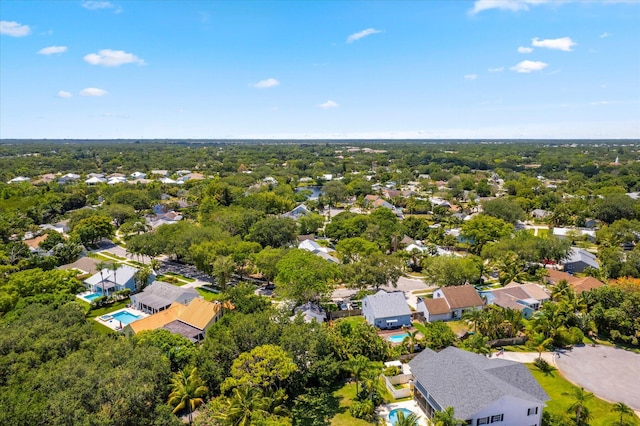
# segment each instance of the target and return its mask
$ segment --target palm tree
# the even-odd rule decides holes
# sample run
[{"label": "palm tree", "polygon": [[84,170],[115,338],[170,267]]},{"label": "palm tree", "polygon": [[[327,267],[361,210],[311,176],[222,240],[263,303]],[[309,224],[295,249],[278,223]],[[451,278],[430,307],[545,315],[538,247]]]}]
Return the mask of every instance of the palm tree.
[{"label": "palm tree", "polygon": [[586,406],[586,402],[594,396],[593,393],[587,392],[581,387],[579,388],[575,387],[573,396],[575,401],[569,406],[567,413],[574,413],[575,417],[576,425],[582,425],[589,419],[590,415],[588,410]]},{"label": "palm tree", "polygon": [[204,381],[200,377],[196,368],[192,368],[188,373],[184,370],[174,373],[171,383],[171,392],[169,396],[168,403],[170,406],[174,406],[173,413],[175,414],[187,408],[189,415],[189,422],[192,423],[192,412],[200,405],[204,402],[203,398],[208,392],[208,388],[204,385]]},{"label": "palm tree", "polygon": [[415,330],[417,331],[410,332],[412,331],[407,331],[407,336],[404,338],[402,343],[406,345],[410,353],[413,353],[415,349],[415,345],[419,343],[421,339],[418,338],[419,331]]},{"label": "palm tree", "polygon": [[404,412],[402,411],[397,411],[397,419],[395,423],[395,426],[416,426],[418,423],[419,418],[418,417],[415,413],[411,413],[410,415],[405,416]]},{"label": "palm tree", "polygon": [[617,402],[612,409],[613,412],[616,412],[620,414],[619,426],[623,426],[624,425],[623,418],[628,415],[631,416],[634,414],[633,410],[628,406],[624,403],[620,402]]},{"label": "palm tree", "polygon": [[216,419],[224,421],[227,424],[235,426],[250,426],[253,416],[259,413],[265,414],[269,405],[269,399],[264,397],[260,389],[248,386],[241,386],[233,389],[232,396],[226,399],[224,409],[220,414],[216,415]]},{"label": "palm tree", "polygon": [[374,371],[380,371],[382,368],[382,364],[379,362],[372,361],[364,355],[359,355],[355,357],[350,357],[346,362],[346,368],[352,375],[356,380],[356,395],[360,394],[359,393],[359,383],[364,377],[373,375]]},{"label": "palm tree", "polygon": [[117,286],[117,270],[122,266],[118,263],[114,262],[110,264],[109,269],[113,272],[114,278],[114,282]]},{"label": "palm tree", "polygon": [[138,270],[134,275],[134,280],[136,283],[136,290],[142,290],[147,284],[152,273],[152,271],[149,267],[145,266]]},{"label": "palm tree", "polygon": [[470,309],[465,311],[462,316],[462,319],[464,319],[473,323],[474,329],[473,328],[475,334],[477,331],[477,326],[480,321],[482,321],[483,317],[483,313],[482,309],[477,309],[473,308],[475,309]]},{"label": "palm tree", "polygon": [[101,282],[100,282],[102,290],[102,296],[105,296],[104,281],[104,270],[110,268],[110,262],[100,261],[96,264],[96,267],[99,271],[101,278]]},{"label": "palm tree", "polygon": [[439,412],[439,411],[434,412],[433,422],[434,426],[462,426],[466,425],[466,421],[459,419],[455,419],[454,407],[448,407],[443,411]]}]

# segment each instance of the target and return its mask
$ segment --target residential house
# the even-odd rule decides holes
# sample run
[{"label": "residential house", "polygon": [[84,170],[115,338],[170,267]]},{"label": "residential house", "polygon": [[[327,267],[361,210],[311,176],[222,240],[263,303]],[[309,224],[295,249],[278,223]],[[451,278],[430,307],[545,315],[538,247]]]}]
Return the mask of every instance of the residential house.
[{"label": "residential house", "polygon": [[599,269],[599,265],[596,259],[596,255],[585,250],[580,248],[572,247],[569,253],[569,257],[562,262],[563,268],[566,272],[573,273],[579,273],[583,272],[586,268],[590,267],[595,269]]},{"label": "residential house", "polygon": [[326,313],[324,309],[317,304],[309,302],[302,305],[294,308],[294,315],[290,318],[293,320],[297,315],[301,315],[303,319],[306,323],[310,323],[313,321],[320,323],[324,322],[326,318]]},{"label": "residential house", "polygon": [[333,263],[340,263],[340,261],[331,254],[335,252],[335,250],[322,246],[315,241],[311,239],[305,239],[298,244],[298,248],[300,249],[309,251]]},{"label": "residential house", "polygon": [[44,234],[37,237],[27,239],[23,240],[23,243],[27,245],[29,248],[30,252],[36,254],[34,253],[44,254],[45,252],[44,250],[40,249],[39,245],[47,238],[47,234]]},{"label": "residential house", "polygon": [[583,228],[574,228],[558,227],[554,227],[552,234],[557,237],[562,238],[569,238],[572,233],[580,236],[594,243],[596,237],[595,230],[591,229]]},{"label": "residential house", "polygon": [[221,318],[225,309],[233,309],[233,306],[227,303],[224,305],[219,302],[209,302],[200,298],[195,298],[186,305],[175,301],[170,307],[157,313],[133,322],[126,326],[123,331],[127,336],[131,336],[140,332],[148,330],[165,329],[175,334],[181,335],[187,338],[193,342],[199,342],[203,340],[207,330]]},{"label": "residential house", "polygon": [[154,216],[147,216],[145,219],[146,223],[153,229],[155,229],[160,226],[165,224],[169,225],[174,224],[178,222],[183,219],[182,215],[172,210],[165,213],[157,214]]},{"label": "residential house", "polygon": [[14,178],[13,178],[7,182],[8,184],[17,183],[29,182],[30,180],[30,178],[22,176],[18,176]]},{"label": "residential house", "polygon": [[146,179],[146,173],[136,171],[136,172],[131,173],[130,177],[134,179]]},{"label": "residential house", "polygon": [[93,177],[90,177],[83,182],[88,185],[94,185],[106,182],[107,181],[105,178],[96,176],[91,176]]},{"label": "residential house", "polygon": [[62,185],[62,184],[73,183],[79,180],[81,176],[77,174],[71,173],[67,173],[59,178],[58,183]]},{"label": "residential house", "polygon": [[[126,289],[133,291],[136,289],[135,275],[138,270],[137,268],[126,265],[120,265],[118,269],[114,271],[109,269],[103,269],[85,280],[84,283],[92,292],[102,294],[109,296],[118,291]],[[149,282],[153,282],[155,279],[155,275],[151,274],[149,278]]]},{"label": "residential house", "polygon": [[564,279],[573,289],[577,294],[604,286],[606,284],[595,278],[590,276],[579,278],[565,272],[549,269],[546,276],[542,279],[547,283],[553,286]]},{"label": "residential house", "polygon": [[443,321],[460,319],[465,311],[472,309],[483,309],[484,303],[473,286],[468,285],[444,287],[434,290],[432,299],[424,298],[418,298],[417,310],[422,313],[427,321]]},{"label": "residential house", "polygon": [[36,185],[43,184],[47,184],[54,181],[56,179],[57,175],[52,173],[47,173],[49,174],[44,174],[32,181],[32,184]]},{"label": "residential house", "polygon": [[97,273],[98,269],[97,265],[101,262],[99,259],[84,256],[80,258],[74,262],[69,264],[59,266],[57,269],[66,270],[74,269],[84,274],[89,274],[93,275]]},{"label": "residential house", "polygon": [[516,282],[512,282],[504,287],[480,293],[487,298],[487,304],[493,304],[505,308],[514,309],[520,311],[525,318],[529,319],[533,313],[539,309],[543,303],[549,300],[550,296],[542,286],[532,283],[521,284]]},{"label": "residential house", "polygon": [[376,294],[367,296],[362,299],[362,314],[369,324],[373,325],[381,329],[391,329],[411,325],[411,312],[407,303],[403,292],[396,292],[388,293],[383,290],[379,290]]},{"label": "residential house", "polygon": [[300,217],[309,215],[312,212],[306,207],[305,203],[297,206],[292,210],[283,214],[282,215],[283,218],[290,218],[294,220],[298,220]]},{"label": "residential house", "polygon": [[165,170],[155,169],[150,171],[152,176],[156,176],[167,177],[169,174],[168,170]]},{"label": "residential house", "polygon": [[455,417],[465,420],[467,425],[504,425],[541,426],[543,408],[549,397],[524,364],[499,358],[490,358],[450,346],[439,352],[427,348],[408,363],[414,378],[414,399],[427,418],[433,418],[435,412],[441,412],[450,407],[454,408]]},{"label": "residential house", "polygon": [[531,212],[531,216],[535,219],[544,219],[550,216],[551,214],[552,213],[548,211],[543,209],[535,209]]},{"label": "residential house", "polygon": [[131,296],[131,304],[137,309],[149,314],[153,314],[169,308],[175,301],[186,305],[195,298],[200,297],[199,293],[195,289],[176,286],[172,284],[161,281],[154,281],[152,284],[144,288],[142,292],[135,294]]}]

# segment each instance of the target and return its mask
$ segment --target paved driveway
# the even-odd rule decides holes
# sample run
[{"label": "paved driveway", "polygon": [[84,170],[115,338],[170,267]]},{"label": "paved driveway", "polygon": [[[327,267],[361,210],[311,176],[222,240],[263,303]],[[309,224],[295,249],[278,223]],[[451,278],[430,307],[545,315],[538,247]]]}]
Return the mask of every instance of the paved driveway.
[{"label": "paved driveway", "polygon": [[640,411],[640,355],[632,352],[607,346],[584,346],[575,347],[570,351],[563,352],[555,361],[564,376],[570,381],[580,386],[602,398],[611,402],[623,402],[635,410]]}]

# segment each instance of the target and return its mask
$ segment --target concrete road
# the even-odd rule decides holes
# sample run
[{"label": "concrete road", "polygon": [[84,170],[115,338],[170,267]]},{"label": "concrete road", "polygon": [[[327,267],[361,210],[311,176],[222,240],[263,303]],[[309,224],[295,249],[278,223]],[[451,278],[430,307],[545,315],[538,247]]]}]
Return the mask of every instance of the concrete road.
[{"label": "concrete road", "polygon": [[640,411],[640,354],[613,347],[603,346],[592,347],[588,346],[575,347],[570,351],[563,352],[556,360],[556,364],[562,372],[563,376],[573,383],[584,388],[601,398],[611,402],[623,402],[636,411]]}]

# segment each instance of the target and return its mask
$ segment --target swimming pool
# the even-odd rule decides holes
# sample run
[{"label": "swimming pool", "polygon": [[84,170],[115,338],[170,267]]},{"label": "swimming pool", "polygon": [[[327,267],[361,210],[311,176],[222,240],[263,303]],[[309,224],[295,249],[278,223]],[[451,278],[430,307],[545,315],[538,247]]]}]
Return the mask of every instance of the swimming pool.
[{"label": "swimming pool", "polygon": [[101,294],[97,293],[91,293],[81,296],[81,297],[90,301],[92,301],[102,296]]},{"label": "swimming pool", "polygon": [[405,337],[409,336],[408,332],[403,334],[396,335],[390,336],[388,337],[388,341],[392,343],[402,343]]},{"label": "swimming pool", "polygon": [[129,324],[143,317],[138,316],[126,311],[121,311],[111,314],[113,319],[120,322],[124,326]]},{"label": "swimming pool", "polygon": [[412,414],[414,414],[411,410],[404,408],[400,408],[392,410],[391,410],[389,414],[389,420],[391,424],[395,426],[398,420],[398,412],[402,412],[403,413],[403,417],[406,418]]}]

